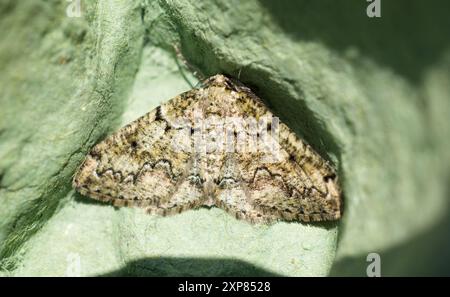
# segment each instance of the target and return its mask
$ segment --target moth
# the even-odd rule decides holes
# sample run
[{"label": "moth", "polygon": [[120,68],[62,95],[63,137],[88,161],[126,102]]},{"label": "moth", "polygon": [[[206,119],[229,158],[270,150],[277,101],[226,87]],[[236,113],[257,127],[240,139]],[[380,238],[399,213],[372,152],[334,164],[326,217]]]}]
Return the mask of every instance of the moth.
[{"label": "moth", "polygon": [[74,176],[73,187],[83,195],[119,206],[134,206],[144,208],[149,214],[170,215],[201,207],[219,207],[237,218],[253,223],[271,223],[279,220],[306,222],[336,220],[341,217],[341,192],[336,173],[332,166],[277,118],[251,90],[239,82],[222,75],[216,75],[204,81],[201,87],[183,93],[122,128],[93,147]]}]

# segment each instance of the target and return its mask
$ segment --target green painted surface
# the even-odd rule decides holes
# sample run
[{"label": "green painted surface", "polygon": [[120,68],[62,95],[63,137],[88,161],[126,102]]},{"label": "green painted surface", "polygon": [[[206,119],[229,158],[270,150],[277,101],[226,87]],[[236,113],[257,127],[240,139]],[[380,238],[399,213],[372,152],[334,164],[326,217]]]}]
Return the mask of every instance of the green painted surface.
[{"label": "green painted surface", "polygon": [[[326,1],[227,1],[82,1],[82,18],[67,18],[65,1],[5,1],[0,4],[0,27],[4,33],[0,45],[0,275],[365,275],[366,257],[369,252],[379,252],[382,258],[382,274],[447,274],[449,269],[441,264],[448,256],[448,190],[450,156],[448,114],[450,110],[450,59],[449,22],[440,7],[400,1],[383,5],[383,17],[377,20],[365,17],[365,3]],[[193,69],[204,76],[222,73],[232,76],[251,86],[275,113],[326,158],[330,159],[338,170],[344,192],[345,212],[340,223],[313,224],[279,223],[269,226],[253,226],[234,219],[219,209],[203,209],[165,218],[150,216],[137,209],[117,209],[76,194],[70,188],[71,177],[89,148],[108,134],[198,82]]]}]

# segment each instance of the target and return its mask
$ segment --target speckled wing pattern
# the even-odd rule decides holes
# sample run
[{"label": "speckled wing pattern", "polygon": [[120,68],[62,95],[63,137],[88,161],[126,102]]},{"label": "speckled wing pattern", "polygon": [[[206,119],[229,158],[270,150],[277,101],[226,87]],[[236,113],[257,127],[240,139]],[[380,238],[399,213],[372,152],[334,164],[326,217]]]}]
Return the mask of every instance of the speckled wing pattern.
[{"label": "speckled wing pattern", "polygon": [[[308,145],[300,139],[283,123],[279,123],[277,158],[267,163],[265,153],[257,150],[241,151],[210,150],[180,149],[173,143],[192,148],[194,143],[196,112],[205,118],[239,118],[251,116],[257,120],[274,117],[258,97],[243,85],[222,75],[216,75],[206,80],[201,88],[191,90],[176,97],[121,129],[93,147],[76,173],[73,182],[74,188],[82,194],[98,200],[111,202],[116,206],[135,206],[144,208],[151,214],[168,215],[203,206],[215,206],[223,209],[237,218],[254,223],[269,223],[280,220],[309,222],[340,219],[341,213],[341,196],[336,174],[332,167]],[[259,137],[260,130],[244,126],[231,133],[231,143],[236,146],[240,133]],[[180,138],[180,131],[186,131],[186,123],[180,123],[179,118],[185,118],[190,127],[185,136]]]}]

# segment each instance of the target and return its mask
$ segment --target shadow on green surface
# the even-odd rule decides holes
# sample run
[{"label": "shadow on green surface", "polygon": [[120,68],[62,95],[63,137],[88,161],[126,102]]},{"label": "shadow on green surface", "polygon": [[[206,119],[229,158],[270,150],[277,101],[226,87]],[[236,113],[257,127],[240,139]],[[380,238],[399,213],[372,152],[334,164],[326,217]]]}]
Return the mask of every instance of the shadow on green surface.
[{"label": "shadow on green surface", "polygon": [[381,65],[387,66],[413,83],[420,81],[421,76],[428,67],[438,61],[442,53],[450,48],[450,18],[446,15],[450,8],[450,2],[441,0],[431,1],[410,1],[406,0],[388,1],[381,1],[381,18],[369,18],[366,14],[366,8],[369,3],[365,1],[335,1],[331,0],[311,1],[307,0],[299,1],[280,0],[282,1],[260,0],[261,4],[265,7],[285,33],[299,40],[319,42],[344,54],[348,51],[357,50],[361,55],[369,58]]},{"label": "shadow on green surface", "polygon": [[113,276],[164,276],[168,277],[173,276],[231,276],[282,276],[272,272],[268,271],[246,262],[239,260],[229,259],[181,258],[155,257],[136,260],[128,263],[121,269],[98,276],[112,277]]}]

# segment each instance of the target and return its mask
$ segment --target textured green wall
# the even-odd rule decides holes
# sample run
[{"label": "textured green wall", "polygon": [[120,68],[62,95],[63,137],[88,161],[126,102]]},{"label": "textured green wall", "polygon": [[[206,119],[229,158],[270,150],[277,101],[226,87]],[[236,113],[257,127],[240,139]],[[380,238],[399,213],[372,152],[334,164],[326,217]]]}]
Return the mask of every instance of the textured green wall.
[{"label": "textured green wall", "polygon": [[[450,249],[448,212],[450,148],[448,115],[450,111],[450,22],[445,13],[450,7],[445,1],[382,1],[382,19],[367,19],[365,1],[221,1],[156,1],[82,0],[82,18],[70,18],[65,15],[66,1],[1,0],[0,6],[0,196],[0,275],[365,275],[367,253],[374,252],[381,254],[383,275],[427,275],[449,273],[446,261]],[[198,77],[222,73],[238,78],[253,89],[282,120],[336,166],[344,189],[345,213],[340,223],[308,224],[280,223],[270,226],[253,226],[234,219],[218,209],[202,209],[167,218],[150,216],[137,209],[117,209],[75,194],[70,187],[71,177],[89,148],[112,131],[155,107],[160,103],[198,83]]]}]

